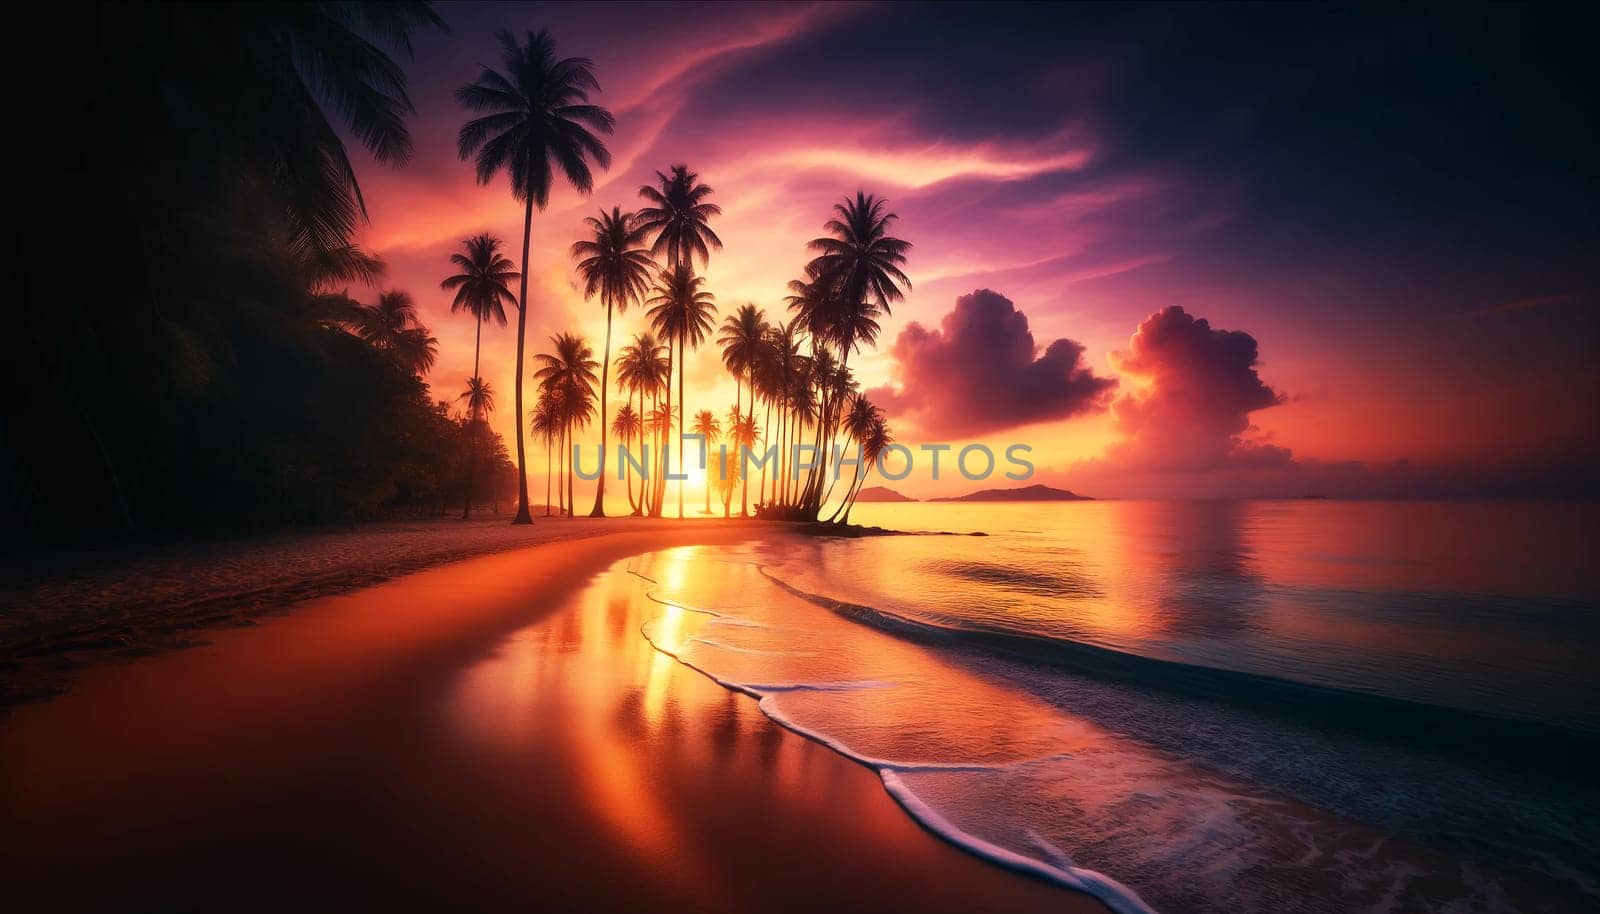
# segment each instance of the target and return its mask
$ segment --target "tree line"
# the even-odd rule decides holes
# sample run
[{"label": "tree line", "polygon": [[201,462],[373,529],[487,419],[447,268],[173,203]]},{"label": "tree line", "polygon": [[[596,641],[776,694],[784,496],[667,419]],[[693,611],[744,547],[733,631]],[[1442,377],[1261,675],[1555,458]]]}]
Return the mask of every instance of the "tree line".
[{"label": "tree line", "polygon": [[[698,271],[723,244],[710,224],[721,212],[712,188],[686,165],[677,163],[637,191],[645,205],[627,214],[618,205],[585,220],[591,235],[571,245],[585,294],[607,309],[606,339],[598,362],[591,344],[573,333],[557,334],[535,359],[538,399],[528,418],[528,432],[547,447],[546,464],[560,467],[557,510],[572,514],[575,500],[572,446],[577,435],[597,423],[602,467],[589,515],[603,517],[610,435],[652,456],[635,492],[630,466],[625,481],[633,514],[663,516],[667,499],[668,467],[685,468],[686,359],[716,332],[724,365],[736,380],[736,400],[722,421],[713,409],[696,412],[691,430],[713,444],[724,440],[734,447],[711,468],[705,508],[709,514],[711,489],[716,487],[728,515],[736,484],[743,516],[752,510],[744,448],[777,449],[770,478],[764,462],[756,496],[761,517],[845,521],[862,480],[892,439],[882,411],[861,394],[849,368],[850,355],[876,343],[881,319],[911,286],[903,269],[910,243],[889,234],[896,217],[882,199],[861,190],[836,206],[823,235],[807,243],[811,258],[788,287],[787,320],[774,320],[754,304],[742,306],[717,328],[715,298]],[[519,426],[522,420],[528,257],[534,210],[543,209],[558,175],[583,194],[593,189],[593,166],[609,168],[610,154],[601,137],[614,131],[614,117],[589,97],[600,88],[589,59],[560,57],[548,32],[530,32],[523,38],[501,31],[501,68],[487,67],[455,96],[472,115],[458,134],[458,154],[473,161],[480,184],[505,176],[525,211],[518,296],[504,283],[491,294],[517,303],[515,408]],[[648,327],[631,338],[612,362],[613,319],[635,305],[645,307]],[[835,487],[833,450],[853,443],[860,457],[833,511],[824,512]],[[525,456],[519,434],[518,465],[522,480],[515,523],[529,523]],[[613,415],[610,404],[612,366],[625,401]],[[802,471],[793,462],[797,446],[817,455]],[[677,482],[677,515],[684,514],[683,483]],[[551,481],[547,471],[546,504],[549,511]]]},{"label": "tree line", "polygon": [[[829,444],[852,441],[871,460],[890,438],[881,413],[861,396],[848,368],[850,355],[875,342],[879,317],[903,296],[906,243],[888,234],[894,218],[882,200],[862,192],[841,203],[791,290],[783,320],[743,305],[721,323],[702,272],[716,249],[714,192],[688,167],[676,164],[640,190],[641,206],[599,212],[572,251],[586,294],[607,309],[607,330],[598,358],[587,340],[561,334],[525,368],[528,253],[534,218],[558,178],[587,194],[596,168],[609,168],[613,115],[589,99],[600,88],[589,60],[559,57],[548,33],[500,34],[502,67],[487,67],[455,96],[469,114],[457,144],[483,184],[505,178],[524,212],[520,267],[490,234],[466,238],[441,286],[479,326],[516,323],[515,456],[486,423],[498,399],[477,368],[461,392],[437,397],[425,380],[438,348],[407,291],[383,288],[384,263],[353,240],[368,214],[344,137],[351,137],[385,167],[403,167],[413,151],[406,119],[414,113],[403,67],[417,35],[446,28],[430,3],[313,3],[295,4],[101,4],[73,29],[88,33],[92,65],[64,69],[26,95],[23,112],[39,140],[25,148],[31,178],[20,188],[29,222],[19,239],[23,300],[8,366],[11,393],[0,424],[0,496],[7,542],[195,532],[428,513],[516,499],[514,521],[529,523],[527,437],[553,451],[564,478],[558,504],[569,513],[576,495],[564,454],[591,427],[602,441],[654,442],[653,462],[673,446],[682,468],[684,427],[740,445],[816,445],[825,458],[796,480],[786,462],[754,479],[722,479],[717,494],[729,514],[736,487],[741,515],[842,520],[860,469],[830,512]],[[727,410],[685,408],[684,361],[714,335],[739,393]],[[635,513],[661,516],[670,498],[663,472],[625,480]],[[642,307],[646,320],[613,354],[613,318]],[[537,382],[534,407],[525,409],[523,378]],[[364,303],[347,291],[355,285],[382,290]],[[603,476],[590,513],[603,514]]]}]

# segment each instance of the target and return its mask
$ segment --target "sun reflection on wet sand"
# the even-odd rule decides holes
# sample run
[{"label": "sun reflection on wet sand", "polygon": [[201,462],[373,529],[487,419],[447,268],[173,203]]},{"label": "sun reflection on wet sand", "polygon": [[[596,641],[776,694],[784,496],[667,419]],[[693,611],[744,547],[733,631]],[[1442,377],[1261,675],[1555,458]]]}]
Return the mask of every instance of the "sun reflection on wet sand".
[{"label": "sun reflection on wet sand", "polygon": [[[623,535],[465,562],[305,606],[256,628],[218,633],[212,645],[93,672],[71,696],[6,712],[0,724],[0,879],[20,910],[372,908],[376,907],[737,912],[835,910],[879,912],[911,904],[925,910],[963,912],[998,903],[1015,910],[1092,910],[1089,900],[986,865],[924,833],[886,796],[876,775],[767,722],[749,699],[730,693],[652,649],[639,632],[645,619],[667,608],[647,600],[623,557],[672,545]],[[679,564],[685,583],[701,573],[693,551],[673,554],[655,573]],[[678,611],[682,633],[704,624],[699,613]]]}]

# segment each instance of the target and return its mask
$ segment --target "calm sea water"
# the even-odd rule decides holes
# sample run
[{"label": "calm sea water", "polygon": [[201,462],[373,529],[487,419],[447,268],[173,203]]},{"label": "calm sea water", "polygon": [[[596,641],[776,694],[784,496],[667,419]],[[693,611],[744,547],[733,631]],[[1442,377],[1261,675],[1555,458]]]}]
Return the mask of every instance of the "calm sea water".
[{"label": "calm sea water", "polygon": [[886,788],[927,826],[983,855],[1087,889],[1126,911],[1580,911],[1600,903],[1600,793],[1584,759],[1599,745],[1600,567],[1595,506],[1548,503],[1186,502],[861,505],[852,520],[903,530],[985,532],[987,536],[900,536],[657,553],[635,566],[662,612],[645,629],[658,648],[759,700],[768,716],[880,769]]}]

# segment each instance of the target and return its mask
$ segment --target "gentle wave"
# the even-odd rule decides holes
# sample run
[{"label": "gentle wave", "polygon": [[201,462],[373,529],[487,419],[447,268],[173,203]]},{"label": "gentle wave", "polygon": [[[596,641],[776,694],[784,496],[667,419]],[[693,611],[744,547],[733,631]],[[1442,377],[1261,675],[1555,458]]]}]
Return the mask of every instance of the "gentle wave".
[{"label": "gentle wave", "polygon": [[1600,746],[1600,735],[1544,722],[1491,715],[1453,707],[1239,671],[1137,655],[1087,643],[1000,628],[911,618],[885,609],[838,600],[797,587],[758,565],[756,570],[786,593],[854,621],[919,643],[974,649],[1150,689],[1211,700],[1321,725],[1508,762],[1570,776],[1584,776]]},{"label": "gentle wave", "polygon": [[[869,681],[768,684],[748,683],[728,679],[694,663],[659,637],[654,619],[641,625],[641,634],[657,650],[725,688],[755,698],[762,713],[779,726],[875,770],[891,797],[924,827],[937,836],[977,856],[1013,870],[1026,873],[1097,898],[1117,914],[1156,914],[1132,889],[1098,871],[1071,865],[1059,851],[1052,849],[1053,864],[1035,860],[982,839],[955,826],[903,782],[902,773],[994,772],[1069,758],[1066,753],[1000,764],[953,764],[895,761],[863,755],[829,734],[807,728],[779,710],[772,701],[774,694],[793,691],[841,691],[891,687],[892,683]],[[663,605],[687,608],[647,593],[648,598]]]}]

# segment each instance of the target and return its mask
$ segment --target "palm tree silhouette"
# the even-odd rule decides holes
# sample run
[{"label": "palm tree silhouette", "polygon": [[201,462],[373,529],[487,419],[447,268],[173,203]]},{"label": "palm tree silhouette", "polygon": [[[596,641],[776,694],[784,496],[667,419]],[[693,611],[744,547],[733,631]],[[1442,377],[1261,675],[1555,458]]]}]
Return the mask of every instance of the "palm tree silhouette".
[{"label": "palm tree silhouette", "polygon": [[[721,426],[713,411],[708,409],[703,409],[696,413],[694,425],[694,433],[702,437],[705,450],[708,456],[712,447],[721,437]],[[710,496],[712,487],[708,464],[707,468],[705,513],[710,514]]]},{"label": "palm tree silhouette", "polygon": [[[897,216],[886,211],[886,200],[860,190],[834,207],[834,217],[823,226],[831,234],[811,240],[806,247],[817,254],[807,265],[804,279],[791,283],[790,306],[822,352],[829,344],[838,348],[840,370],[847,369],[850,355],[862,345],[874,343],[879,331],[878,314],[890,314],[892,303],[900,301],[912,284],[902,269],[911,243],[887,234]],[[804,516],[816,517],[826,496],[822,489],[837,420],[843,401],[835,388],[848,388],[848,378],[842,386],[828,372],[823,372],[816,439],[823,455],[819,462],[822,472],[813,474],[804,489],[799,508]]]},{"label": "palm tree silhouette", "polygon": [[[669,341],[676,341],[678,348],[677,359],[680,409],[683,405],[686,349],[699,347],[712,329],[715,310],[713,294],[703,289],[703,277],[695,276],[689,264],[679,263],[676,267],[662,273],[647,304],[652,306],[648,313],[655,331]],[[679,479],[679,518],[683,516],[683,482]],[[680,475],[683,471],[683,441],[681,435],[678,442]]]},{"label": "palm tree silhouette", "polygon": [[741,414],[737,403],[729,415],[728,420],[727,438],[737,458],[741,488],[741,517],[748,517],[748,475],[743,457],[745,448],[753,448],[759,435],[759,429],[753,420],[754,394],[749,407],[750,414]]},{"label": "palm tree silhouette", "polygon": [[467,378],[467,387],[458,399],[467,402],[471,420],[476,421],[478,417],[493,411],[494,405],[494,397],[492,386],[486,381],[478,377]]},{"label": "palm tree silhouette", "polygon": [[[162,73],[148,110],[137,111],[145,129],[170,130],[204,159],[170,167],[222,167],[236,187],[241,175],[267,176],[284,219],[292,255],[309,262],[331,263],[356,250],[349,240],[367,215],[355,168],[347,154],[342,137],[353,136],[383,165],[404,165],[410,158],[413,143],[404,119],[415,110],[407,92],[404,70],[388,52],[412,56],[411,34],[424,29],[448,30],[429,2],[385,4],[329,3],[294,4],[171,4],[138,21],[140,39],[115,53],[148,47]],[[108,8],[105,34],[122,34],[127,22]],[[197,142],[199,125],[206,125],[203,141]]]},{"label": "palm tree silhouette", "polygon": [[[752,423],[755,397],[753,378],[761,352],[762,343],[769,326],[761,309],[753,303],[748,303],[726,318],[717,339],[722,348],[723,364],[736,379],[736,399],[734,414],[739,412],[741,384],[750,389],[749,413]],[[742,499],[741,516],[748,516],[747,479]]]},{"label": "palm tree silhouette", "polygon": [[409,293],[397,289],[380,292],[377,302],[371,305],[356,304],[351,322],[356,334],[377,349],[386,353],[403,369],[417,376],[425,375],[437,359],[437,341],[419,321],[415,301]]},{"label": "palm tree silhouette", "polygon": [[[654,407],[646,408],[645,397],[650,397],[653,402],[666,388],[670,371],[669,350],[660,344],[651,332],[635,334],[632,342],[621,349],[615,362],[619,372],[619,385],[624,390],[638,396],[642,442],[644,429],[651,426]],[[653,508],[659,506],[659,496],[652,499],[646,485],[659,486],[660,473],[648,473],[642,481],[638,513],[654,515]],[[648,445],[643,445],[640,458],[647,467],[652,465]],[[656,452],[657,458],[661,456],[662,447],[658,445]]]},{"label": "palm tree silhouette", "polygon": [[[642,434],[643,424],[640,414],[635,410],[630,402],[625,402],[618,411],[610,427],[611,433],[621,439],[624,447],[630,447],[634,439]],[[641,512],[640,502],[635,500],[631,479],[631,466],[624,460],[626,490],[632,516]]]},{"label": "palm tree silhouette", "polygon": [[478,377],[482,325],[491,320],[503,327],[507,324],[505,304],[515,306],[517,301],[507,284],[519,278],[514,264],[500,253],[500,239],[488,233],[481,233],[463,240],[464,253],[452,253],[450,261],[462,271],[441,281],[441,290],[456,292],[450,308],[452,313],[467,312],[475,319],[474,377]]},{"label": "palm tree silhouette", "polygon": [[[593,419],[595,411],[596,362],[593,357],[593,350],[583,338],[571,333],[563,333],[551,338],[553,353],[538,353],[535,357],[538,367],[535,373],[542,388],[559,393],[561,427],[563,431],[563,462],[572,451],[572,435],[575,428],[585,427]],[[568,513],[574,513],[572,465],[566,467],[566,502]]]},{"label": "palm tree silhouette", "polygon": [[560,435],[561,425],[559,394],[542,390],[530,418],[530,435],[536,440],[543,442],[546,447],[546,460],[547,480],[545,512],[546,517],[550,516],[551,474],[553,466],[552,449]]},{"label": "palm tree silhouette", "polygon": [[705,201],[713,192],[712,188],[699,182],[699,176],[684,164],[672,165],[669,174],[657,171],[658,187],[642,185],[638,194],[650,204],[636,212],[637,226],[646,233],[654,235],[650,254],[657,257],[665,254],[669,269],[692,263],[696,258],[703,265],[708,261],[710,248],[722,249],[722,242],[708,224],[711,217],[721,214],[720,206]]},{"label": "palm tree silhouette", "polygon": [[858,447],[858,460],[854,468],[852,479],[846,490],[844,498],[830,521],[838,518],[840,514],[847,512],[851,497],[861,477],[865,458],[865,443],[875,422],[881,423],[883,419],[882,411],[874,405],[864,396],[857,394],[850,398],[850,407],[843,417],[842,427],[849,440],[855,442]]},{"label": "palm tree silhouette", "polygon": [[[462,271],[441,281],[441,289],[456,292],[451,305],[452,313],[465,311],[473,316],[475,323],[474,371],[472,381],[480,378],[481,329],[484,323],[493,320],[503,327],[507,322],[504,306],[508,303],[515,306],[516,300],[506,284],[519,277],[512,262],[499,253],[500,240],[487,232],[466,238],[463,243],[466,253],[453,253],[450,261]],[[473,494],[475,456],[469,460],[463,519],[469,519]],[[470,418],[474,422],[481,416],[477,407],[469,404]]]},{"label": "palm tree silhouette", "polygon": [[480,458],[479,452],[484,435],[482,416],[494,409],[494,397],[491,385],[479,377],[475,376],[467,379],[467,387],[458,399],[468,403],[468,414],[465,426],[468,442],[465,504],[462,519],[470,519],[473,486],[477,463]]},{"label": "palm tree silhouette", "polygon": [[[656,267],[643,246],[644,229],[633,226],[633,214],[622,214],[618,206],[609,213],[602,211],[599,218],[590,217],[585,220],[593,232],[593,239],[576,241],[570,249],[571,257],[582,258],[576,266],[585,283],[585,296],[592,299],[597,293],[608,310],[605,349],[601,362],[600,413],[602,417],[608,415],[608,391],[613,311],[625,313],[629,306],[644,296]],[[607,449],[606,426],[601,422],[602,438],[600,456],[601,470],[591,517],[604,517],[603,505]]]},{"label": "palm tree silhouette", "polygon": [[[496,32],[502,49],[503,72],[485,66],[477,80],[458,89],[455,98],[467,110],[484,114],[465,123],[458,134],[458,152],[462,161],[474,155],[478,182],[488,185],[501,170],[508,173],[514,195],[526,205],[519,295],[515,392],[516,426],[521,429],[529,251],[534,206],[544,210],[557,168],[578,192],[588,194],[594,183],[588,159],[608,169],[612,156],[593,131],[611,135],[615,120],[607,109],[589,103],[589,91],[600,91],[588,58],[556,58],[554,41],[546,31],[529,32],[521,45],[509,30]],[[513,524],[531,524],[528,506],[524,437],[518,433],[519,508]]]}]

